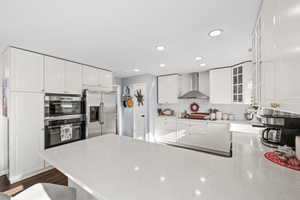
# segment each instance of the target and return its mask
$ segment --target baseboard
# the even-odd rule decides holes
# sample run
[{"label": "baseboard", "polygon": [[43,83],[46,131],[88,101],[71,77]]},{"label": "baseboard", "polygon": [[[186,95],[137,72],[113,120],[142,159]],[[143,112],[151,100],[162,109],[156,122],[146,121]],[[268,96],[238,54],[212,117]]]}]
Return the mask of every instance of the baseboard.
[{"label": "baseboard", "polygon": [[7,175],[8,174],[8,170],[1,170],[0,172],[0,176]]},{"label": "baseboard", "polygon": [[13,184],[15,183],[31,177],[47,171],[53,169],[53,167],[51,166],[49,166],[41,170],[37,171],[33,173],[21,175],[16,176],[12,177],[8,177],[10,183]]}]

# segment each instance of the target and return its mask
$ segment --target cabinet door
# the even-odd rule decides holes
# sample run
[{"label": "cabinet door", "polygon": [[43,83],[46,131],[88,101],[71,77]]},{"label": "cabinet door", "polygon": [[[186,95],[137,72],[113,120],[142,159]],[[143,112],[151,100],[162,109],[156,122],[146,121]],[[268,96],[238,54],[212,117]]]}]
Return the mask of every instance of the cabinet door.
[{"label": "cabinet door", "polygon": [[10,165],[9,171],[9,175],[12,180],[16,178],[23,177],[30,174],[42,169],[44,166],[44,161],[40,158],[39,153],[42,149],[44,145],[42,140],[44,132],[43,130],[44,126],[43,103],[44,105],[44,95],[40,93],[31,93],[13,92],[11,95],[11,114],[9,122],[10,132],[9,142],[10,144],[9,150],[10,157],[9,161]]},{"label": "cabinet door", "polygon": [[38,92],[44,91],[43,90],[43,84],[44,62],[44,58],[42,55],[34,53],[13,48],[12,47],[11,56],[11,89],[14,91]]},{"label": "cabinet door", "polygon": [[83,85],[88,86],[99,86],[99,76],[98,69],[86,66],[83,66],[82,68],[83,76],[82,74],[83,80]]},{"label": "cabinet door", "polygon": [[232,102],[232,77],[231,68],[226,68],[222,69],[210,70],[210,102],[216,104],[231,104]]},{"label": "cabinet door", "polygon": [[206,137],[207,137],[207,123],[205,122],[193,122],[191,121],[189,129],[188,134],[185,135],[179,138],[178,143],[190,146],[202,147],[206,145],[204,140],[202,139]]},{"label": "cabinet door", "polygon": [[276,85],[275,87],[276,80],[275,82],[276,68],[275,63],[269,62],[263,62],[261,65],[261,99],[262,97],[261,102],[262,106],[270,107],[271,105],[271,103],[279,103],[277,102],[276,101]]},{"label": "cabinet door", "polygon": [[254,88],[253,88],[255,76],[255,64],[251,62],[247,63],[245,63],[243,67],[243,103],[246,104],[250,104],[253,102],[254,96]]},{"label": "cabinet door", "polygon": [[190,125],[189,120],[179,120],[177,124],[177,135],[178,139],[179,139],[190,134]]},{"label": "cabinet door", "polygon": [[45,57],[45,91],[49,93],[64,93],[64,78],[65,70],[64,72],[65,65],[65,61],[58,59],[50,57]]},{"label": "cabinet door", "polygon": [[207,137],[205,137],[205,142],[204,142],[206,146],[204,147],[209,148],[218,151],[230,152],[232,138],[231,136],[231,132],[229,131],[230,127],[229,123],[213,123],[208,122],[207,129],[207,133],[208,131]]},{"label": "cabinet door", "polygon": [[112,89],[113,81],[112,72],[108,71],[102,70],[99,69],[98,74],[99,72],[99,81],[101,88],[105,89],[106,90],[111,91]]},{"label": "cabinet door", "polygon": [[74,63],[65,61],[65,73],[64,83],[65,87],[64,89],[65,93],[77,94],[81,94],[82,92],[82,76],[81,65],[79,64]]},{"label": "cabinet door", "polygon": [[159,142],[176,142],[177,140],[177,128],[176,119],[159,118],[156,120],[156,124],[155,137]]},{"label": "cabinet door", "polygon": [[179,76],[177,75],[170,75],[166,76],[162,76],[158,77],[158,103],[163,104],[176,104],[178,103],[179,89]]}]

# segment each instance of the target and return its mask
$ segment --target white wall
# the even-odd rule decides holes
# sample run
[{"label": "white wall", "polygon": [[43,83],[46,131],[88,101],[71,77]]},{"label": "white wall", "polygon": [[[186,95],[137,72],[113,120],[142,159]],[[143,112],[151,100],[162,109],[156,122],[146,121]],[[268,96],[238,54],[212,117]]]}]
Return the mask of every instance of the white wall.
[{"label": "white wall", "polygon": [[[152,136],[153,138],[155,116],[157,108],[157,91],[156,87],[157,81],[156,77],[152,75],[143,75],[139,76],[136,76],[127,78],[123,78],[121,81],[123,90],[125,86],[131,86],[134,84],[143,83],[145,84],[147,89],[147,93],[145,95],[146,101],[148,102],[146,110],[146,121],[147,119],[146,126],[146,133],[150,136],[150,140]],[[122,105],[122,135],[133,137],[133,109],[131,108],[124,108]],[[132,92],[133,92],[131,89],[131,95],[133,96]]]}]

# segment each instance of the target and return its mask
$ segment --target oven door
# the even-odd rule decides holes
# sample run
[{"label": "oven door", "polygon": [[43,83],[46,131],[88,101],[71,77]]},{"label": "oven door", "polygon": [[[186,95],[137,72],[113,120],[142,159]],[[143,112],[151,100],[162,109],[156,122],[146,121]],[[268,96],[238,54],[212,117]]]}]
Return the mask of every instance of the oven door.
[{"label": "oven door", "polygon": [[81,140],[83,136],[83,128],[81,123],[76,123],[72,124],[68,124],[53,126],[46,126],[45,129],[45,147],[46,149],[52,147],[72,142],[79,140]]}]

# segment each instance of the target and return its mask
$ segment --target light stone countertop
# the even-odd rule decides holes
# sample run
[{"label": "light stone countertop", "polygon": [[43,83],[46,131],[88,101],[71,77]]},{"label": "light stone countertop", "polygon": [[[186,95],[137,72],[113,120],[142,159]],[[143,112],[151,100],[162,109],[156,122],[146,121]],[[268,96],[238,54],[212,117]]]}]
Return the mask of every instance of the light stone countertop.
[{"label": "light stone countertop", "polygon": [[111,135],[105,135],[45,150],[41,155],[45,160],[61,171],[76,183],[99,199],[110,200],[188,200],[196,199],[213,200],[298,200],[300,193],[300,172],[278,166],[265,159],[263,153],[270,150],[262,146],[258,139],[254,138],[248,145],[239,144],[235,138],[233,145],[233,158],[228,158],[157,144],[150,143],[126,137]]}]

